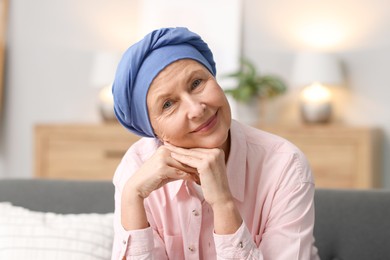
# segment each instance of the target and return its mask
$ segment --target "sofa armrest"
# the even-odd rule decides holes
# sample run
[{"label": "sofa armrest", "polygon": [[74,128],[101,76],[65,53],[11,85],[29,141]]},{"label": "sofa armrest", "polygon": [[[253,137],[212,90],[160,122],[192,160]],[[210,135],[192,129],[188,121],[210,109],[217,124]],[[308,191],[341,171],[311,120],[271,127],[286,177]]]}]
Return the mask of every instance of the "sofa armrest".
[{"label": "sofa armrest", "polygon": [[108,213],[114,211],[114,187],[111,181],[81,181],[59,180],[33,179],[4,179],[0,181],[0,201],[8,201],[15,205],[20,206],[37,211],[61,213]]},{"label": "sofa armrest", "polygon": [[380,190],[343,190],[317,189],[315,196],[315,206],[316,212],[314,233],[317,247],[322,260],[334,259],[355,260],[364,259],[377,260],[390,259],[390,191]]}]

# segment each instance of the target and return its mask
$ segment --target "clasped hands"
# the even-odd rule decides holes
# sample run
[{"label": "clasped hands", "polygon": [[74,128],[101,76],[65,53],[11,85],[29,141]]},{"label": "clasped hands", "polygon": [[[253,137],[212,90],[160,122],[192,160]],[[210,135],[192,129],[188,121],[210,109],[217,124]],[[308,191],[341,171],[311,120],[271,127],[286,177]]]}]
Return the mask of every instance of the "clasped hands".
[{"label": "clasped hands", "polygon": [[159,147],[157,150],[139,169],[129,180],[124,189],[130,189],[142,198],[146,198],[153,191],[172,181],[179,180],[192,180],[201,185],[205,200],[212,206],[216,204],[221,204],[232,200],[232,196],[229,187],[226,172],[225,155],[222,149],[216,148],[209,149],[205,148],[180,148],[167,143]]}]

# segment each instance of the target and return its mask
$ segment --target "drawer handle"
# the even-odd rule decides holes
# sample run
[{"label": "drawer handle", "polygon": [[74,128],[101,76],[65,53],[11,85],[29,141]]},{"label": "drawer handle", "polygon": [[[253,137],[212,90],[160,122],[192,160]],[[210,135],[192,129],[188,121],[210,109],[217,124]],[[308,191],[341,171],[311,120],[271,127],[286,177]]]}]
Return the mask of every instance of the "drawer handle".
[{"label": "drawer handle", "polygon": [[113,158],[117,159],[118,158],[122,158],[126,152],[125,150],[106,150],[104,156],[107,158]]}]

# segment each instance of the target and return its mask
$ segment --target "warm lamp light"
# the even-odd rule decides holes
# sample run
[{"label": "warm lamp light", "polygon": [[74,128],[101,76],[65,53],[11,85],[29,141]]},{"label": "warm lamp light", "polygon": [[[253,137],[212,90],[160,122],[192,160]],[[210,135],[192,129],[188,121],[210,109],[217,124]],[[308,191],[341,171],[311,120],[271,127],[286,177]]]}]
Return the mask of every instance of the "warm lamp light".
[{"label": "warm lamp light", "polygon": [[316,82],[303,89],[302,94],[302,100],[309,103],[318,103],[329,102],[331,97],[331,95],[329,89],[317,82]]},{"label": "warm lamp light", "polygon": [[306,87],[302,90],[300,99],[301,101],[301,112],[304,122],[325,122],[329,121],[331,113],[331,95],[329,89],[323,85],[317,82],[316,82]]},{"label": "warm lamp light", "polygon": [[91,76],[91,82],[93,86],[100,89],[99,94],[98,106],[102,117],[105,121],[111,121],[116,119],[113,108],[112,83],[114,79],[116,69],[120,59],[120,55],[113,53],[98,53],[94,58]]},{"label": "warm lamp light", "polygon": [[342,80],[340,65],[335,57],[329,54],[321,53],[301,53],[296,57],[293,69],[293,84],[299,87],[303,87],[300,97],[300,108],[303,121],[310,123],[320,123],[327,122],[330,120],[332,112],[332,103],[330,90],[326,86],[337,86],[341,84]]},{"label": "warm lamp light", "polygon": [[99,94],[99,108],[102,118],[107,121],[115,120],[115,116],[113,108],[114,104],[114,101],[112,91],[112,85],[110,84],[100,89]]}]

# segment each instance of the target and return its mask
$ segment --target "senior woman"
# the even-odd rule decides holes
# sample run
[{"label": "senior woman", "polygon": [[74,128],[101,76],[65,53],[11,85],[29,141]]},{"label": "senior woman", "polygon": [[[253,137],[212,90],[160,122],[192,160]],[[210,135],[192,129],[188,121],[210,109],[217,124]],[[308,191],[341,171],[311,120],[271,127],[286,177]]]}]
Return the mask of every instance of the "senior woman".
[{"label": "senior woman", "polygon": [[314,209],[313,201],[314,185],[310,169],[304,156],[295,146],[281,138],[232,120],[229,105],[223,91],[215,79],[216,68],[212,53],[201,37],[185,28],[164,28],[151,32],[125,52],[119,64],[113,85],[114,109],[119,122],[130,131],[144,137],[130,147],[117,169],[113,181],[116,187],[115,200],[115,236],[112,259],[287,259],[318,259],[313,239]]}]

